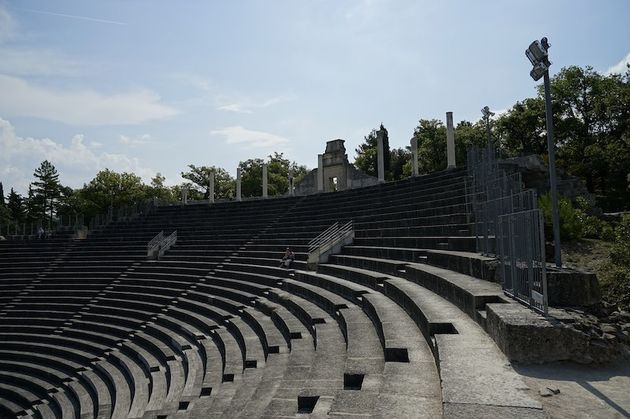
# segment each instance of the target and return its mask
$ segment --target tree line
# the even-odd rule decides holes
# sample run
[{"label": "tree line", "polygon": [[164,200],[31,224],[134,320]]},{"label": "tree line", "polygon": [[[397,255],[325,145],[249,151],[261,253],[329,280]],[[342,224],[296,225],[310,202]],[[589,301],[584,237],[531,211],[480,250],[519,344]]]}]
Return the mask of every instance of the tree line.
[{"label": "tree line", "polygon": [[[147,200],[156,199],[165,203],[174,203],[180,200],[185,187],[188,191],[188,200],[208,199],[210,174],[215,173],[215,199],[232,199],[235,194],[235,180],[225,169],[214,166],[197,166],[192,164],[180,175],[187,181],[174,186],[165,186],[166,178],[158,172],[147,185],[137,174],[125,172],[120,173],[107,169],[99,171],[94,178],[80,188],[74,189],[61,184],[57,170],[51,162],[45,160],[35,171],[26,196],[22,196],[12,188],[6,197],[0,182],[0,225],[18,225],[41,226],[51,228],[64,219],[71,220],[78,215],[89,218],[105,213],[111,208],[119,208]],[[284,157],[282,153],[272,153],[266,161],[262,159],[251,159],[238,163],[241,170],[241,189],[243,198],[262,196],[262,163],[268,163],[268,196],[278,196],[288,192],[289,171],[297,183],[306,173],[306,167],[290,161]]]},{"label": "tree line", "polygon": [[[630,66],[624,74],[601,74],[589,67],[571,66],[563,69],[551,79],[554,123],[558,166],[569,174],[581,177],[589,190],[596,198],[597,205],[609,211],[630,209]],[[189,190],[189,199],[208,199],[210,173],[215,173],[215,199],[229,199],[235,196],[235,179],[221,167],[191,165],[180,174],[187,182],[174,186],[165,186],[165,177],[158,172],[147,185],[135,174],[104,169],[81,188],[75,189],[62,185],[54,165],[45,160],[35,171],[27,195],[23,196],[11,189],[6,198],[0,182],[0,224],[15,223],[34,223],[50,225],[60,218],[81,214],[90,217],[108,210],[152,198],[168,202],[179,201],[183,187]],[[518,101],[508,110],[491,121],[493,140],[504,158],[530,154],[547,155],[545,114],[543,89],[540,85],[536,96]],[[417,141],[420,173],[428,173],[446,168],[446,128],[442,121],[434,119],[420,119],[411,136]],[[289,170],[293,173],[296,185],[306,173],[306,167],[290,161],[278,152],[268,156],[269,196],[277,196],[287,193]],[[391,181],[411,176],[411,147],[390,148],[388,132],[382,124],[379,128],[384,131],[385,179]],[[466,160],[466,149],[472,145],[485,145],[488,139],[485,122],[480,118],[477,122],[461,121],[455,128],[457,162],[462,165]],[[243,198],[262,195],[262,159],[250,159],[240,163]],[[356,149],[355,166],[370,175],[377,176],[377,131],[373,129]]]},{"label": "tree line", "polygon": [[[565,67],[551,79],[551,88],[557,160],[557,166],[569,174],[582,178],[588,189],[596,198],[597,205],[608,211],[630,210],[630,66],[625,74],[602,74],[589,67]],[[544,91],[540,84],[536,96],[518,101],[508,110],[491,121],[493,140],[498,147],[502,157],[506,158],[536,153],[547,160],[547,148]],[[446,128],[441,121],[434,119],[421,119],[413,132],[413,137],[418,143],[419,169],[421,174],[446,169]],[[486,144],[488,137],[484,120],[480,118],[477,122],[462,121],[455,126],[456,157],[459,164],[466,162],[466,151],[469,146]],[[411,174],[411,157],[410,146],[389,150],[389,142],[386,134],[385,149],[385,180],[395,180],[407,177]],[[376,176],[376,130],[372,130],[356,150],[355,166],[369,174]]]}]

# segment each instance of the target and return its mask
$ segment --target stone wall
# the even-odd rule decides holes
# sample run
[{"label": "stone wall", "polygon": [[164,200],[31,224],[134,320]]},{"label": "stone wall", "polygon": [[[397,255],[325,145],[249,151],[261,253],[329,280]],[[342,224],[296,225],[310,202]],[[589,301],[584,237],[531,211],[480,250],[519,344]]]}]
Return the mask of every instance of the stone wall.
[{"label": "stone wall", "polygon": [[[528,155],[502,160],[499,163],[500,167],[508,172],[520,172],[526,188],[531,188],[536,190],[539,197],[549,191],[549,178],[548,167],[545,161],[537,155]],[[558,186],[558,190],[561,195],[573,200],[580,196],[585,196],[594,203],[594,198],[588,191],[585,184],[580,178],[566,174],[561,170],[557,168]]]},{"label": "stone wall", "polygon": [[[353,165],[349,163],[344,144],[345,140],[338,139],[327,142],[325,153],[322,156],[322,167],[313,170],[306,175],[300,183],[295,186],[295,195],[300,196],[308,195],[318,193],[318,176],[319,170],[323,170],[323,192],[339,191],[369,186],[377,184],[378,180],[376,177],[370,176],[359,170]],[[336,178],[336,184],[332,181]]]}]

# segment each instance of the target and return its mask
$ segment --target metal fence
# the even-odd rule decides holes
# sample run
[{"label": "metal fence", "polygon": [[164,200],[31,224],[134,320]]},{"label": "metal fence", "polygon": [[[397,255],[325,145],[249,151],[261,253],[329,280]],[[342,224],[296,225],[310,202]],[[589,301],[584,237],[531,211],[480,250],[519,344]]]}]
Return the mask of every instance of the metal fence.
[{"label": "metal fence", "polygon": [[106,212],[92,215],[76,214],[57,214],[50,218],[43,220],[37,220],[30,222],[19,222],[11,221],[0,223],[0,236],[13,240],[32,239],[40,237],[40,226],[44,231],[43,236],[48,237],[61,233],[75,233],[86,226],[91,231],[100,230],[115,222],[128,222],[142,216],[147,215],[155,211],[156,206],[153,200],[146,200],[115,208],[110,207]]},{"label": "metal fence", "polygon": [[499,216],[497,237],[503,282],[503,288],[506,293],[516,299],[523,302],[538,311],[547,314],[547,291],[544,237],[543,229],[544,223],[540,209],[532,209]]},{"label": "metal fence", "polygon": [[477,251],[485,255],[496,255],[499,261],[503,288],[506,293],[542,313],[547,314],[546,274],[543,225],[541,212],[537,207],[537,196],[535,190],[524,190],[520,173],[507,173],[500,169],[496,151],[492,144],[483,148],[473,147],[469,149],[467,158],[469,178],[466,183],[466,200],[468,209],[473,214]]}]

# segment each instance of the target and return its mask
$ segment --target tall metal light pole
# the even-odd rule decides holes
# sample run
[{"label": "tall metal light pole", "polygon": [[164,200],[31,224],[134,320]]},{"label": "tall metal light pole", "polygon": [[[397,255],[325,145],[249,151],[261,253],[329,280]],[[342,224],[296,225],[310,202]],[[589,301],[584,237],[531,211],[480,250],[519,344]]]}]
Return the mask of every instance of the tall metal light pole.
[{"label": "tall metal light pole", "polygon": [[531,77],[537,82],[542,76],[544,80],[545,101],[547,140],[549,159],[550,190],[552,205],[552,215],[554,242],[554,258],[556,267],[561,268],[562,266],[561,255],[560,228],[558,207],[557,186],[555,163],[555,146],[553,134],[553,126],[552,105],[550,91],[549,73],[548,70],[551,64],[548,58],[548,50],[550,46],[546,37],[544,37],[539,41],[533,41],[525,52],[526,55],[534,67],[530,73]]}]

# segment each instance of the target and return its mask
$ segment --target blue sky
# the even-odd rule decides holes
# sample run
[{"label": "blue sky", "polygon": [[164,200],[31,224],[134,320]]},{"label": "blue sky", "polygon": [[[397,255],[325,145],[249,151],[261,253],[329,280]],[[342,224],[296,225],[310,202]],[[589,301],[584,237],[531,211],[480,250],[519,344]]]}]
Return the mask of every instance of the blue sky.
[{"label": "blue sky", "polygon": [[181,182],[180,173],[188,164],[221,166],[234,174],[239,161],[279,152],[300,163],[314,168],[327,140],[345,138],[350,159],[365,135],[382,122],[389,130],[391,147],[406,146],[420,118],[444,119],[445,112],[454,111],[454,120],[477,120],[484,104],[501,111],[536,92],[524,50],[533,39],[549,37],[553,73],[568,65],[590,65],[602,72],[614,71],[630,60],[630,1],[416,1],[410,0],[162,1],[150,0],[72,1],[0,1],[0,181],[24,194],[34,169],[46,158],[58,167],[62,183],[76,188],[89,181],[99,170],[134,171],[148,181],[157,171],[166,176],[168,185]]}]

